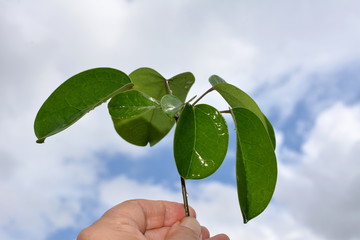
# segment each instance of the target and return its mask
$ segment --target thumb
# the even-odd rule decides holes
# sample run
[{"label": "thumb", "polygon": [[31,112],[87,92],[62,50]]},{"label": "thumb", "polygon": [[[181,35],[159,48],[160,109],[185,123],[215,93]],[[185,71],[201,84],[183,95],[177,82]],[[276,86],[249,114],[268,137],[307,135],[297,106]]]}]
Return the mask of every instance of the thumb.
[{"label": "thumb", "polygon": [[182,221],[172,226],[166,236],[165,240],[185,240],[183,239],[190,240],[200,240],[202,239],[201,232],[201,227],[199,223],[195,218],[191,217],[185,217]]}]

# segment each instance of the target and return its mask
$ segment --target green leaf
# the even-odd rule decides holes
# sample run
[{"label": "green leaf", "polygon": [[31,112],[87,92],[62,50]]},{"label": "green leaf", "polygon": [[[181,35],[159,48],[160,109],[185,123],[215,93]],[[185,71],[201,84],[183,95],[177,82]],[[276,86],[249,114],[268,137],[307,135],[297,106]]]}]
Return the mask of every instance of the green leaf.
[{"label": "green leaf", "polygon": [[161,99],[165,94],[169,94],[166,87],[166,79],[156,71],[152,69],[148,68],[140,68],[136,70],[129,74],[129,76],[134,84],[134,89],[142,92],[151,97],[160,101]]},{"label": "green leaf", "polygon": [[227,102],[232,108],[240,107],[245,108],[251,111],[259,118],[266,129],[268,133],[272,140],[273,147],[275,150],[275,138],[274,131],[272,127],[270,122],[262,112],[259,107],[253,99],[247,94],[243,91],[236,87],[232,85],[227,83],[221,77],[214,75],[209,78],[209,82],[211,83],[213,87]]},{"label": "green leaf", "polygon": [[190,89],[195,81],[195,78],[193,74],[189,72],[185,72],[177,75],[169,79],[168,82],[173,94],[174,95],[179,98],[182,102],[185,102],[187,95]]},{"label": "green leaf", "polygon": [[[168,117],[167,114],[160,109],[153,109],[141,115],[128,119],[113,119],[115,128],[119,135],[127,141],[133,144],[141,146],[145,146],[149,143],[151,147],[161,140],[171,129],[175,123],[174,119]],[[183,103],[185,100],[188,92],[194,81],[194,76],[190,73],[182,73],[168,80],[167,80],[157,72],[155,70],[148,68],[141,68],[132,72],[129,76],[134,84],[134,89],[135,89],[151,97],[160,102],[163,96],[170,94],[167,84],[170,87],[172,94],[179,98]]]},{"label": "green leaf", "polygon": [[228,144],[228,132],[227,125],[222,115],[214,108],[205,104],[197,105],[194,107],[188,103],[184,108],[179,118],[175,132],[174,141],[174,155],[178,171],[181,176],[186,179],[200,179],[205,178],[214,173],[221,165],[226,155]]},{"label": "green leaf", "polygon": [[173,95],[177,96],[182,102],[185,102],[186,97],[189,91],[195,80],[193,74],[189,72],[182,73],[175,76],[167,80],[164,77],[154,70],[150,68],[140,68],[129,74],[131,79],[134,84],[134,89],[138,90],[146,94],[151,97],[160,101],[163,96],[167,94],[171,94],[168,90],[166,86],[166,81],[167,81]]},{"label": "green leaf", "polygon": [[161,108],[152,110],[140,115],[133,118],[125,119],[118,119],[112,118],[114,125],[115,129],[120,136],[124,139],[130,143],[140,146],[146,146],[149,142],[151,146],[152,146],[162,139],[173,125],[175,120],[170,118],[165,114],[166,120],[164,120],[164,113]]},{"label": "green leaf", "polygon": [[272,197],[276,185],[277,171],[276,158],[271,140],[264,126],[258,116],[251,111],[245,108],[235,108],[231,110],[236,127],[237,141],[236,168],[238,196],[243,218],[245,223],[260,214],[268,205]]},{"label": "green leaf", "polygon": [[74,123],[91,110],[102,103],[106,101],[113,96],[123,91],[130,89],[133,85],[129,77],[124,73],[118,70],[110,68],[95,68],[80,73],[72,77],[59,86],[48,98],[43,104],[37,114],[34,125],[35,134],[38,138],[37,142],[40,143],[44,142],[45,138],[55,134],[65,129]]},{"label": "green leaf", "polygon": [[171,118],[174,118],[175,116],[181,109],[184,105],[184,103],[180,101],[180,99],[173,95],[166,95],[162,97],[161,102],[161,107],[164,112]]},{"label": "green leaf", "polygon": [[156,100],[148,96],[143,93],[136,90],[131,90],[118,94],[111,99],[108,105],[109,112],[112,117],[116,119],[127,119],[135,117],[147,112],[155,109],[160,107],[160,103]]}]

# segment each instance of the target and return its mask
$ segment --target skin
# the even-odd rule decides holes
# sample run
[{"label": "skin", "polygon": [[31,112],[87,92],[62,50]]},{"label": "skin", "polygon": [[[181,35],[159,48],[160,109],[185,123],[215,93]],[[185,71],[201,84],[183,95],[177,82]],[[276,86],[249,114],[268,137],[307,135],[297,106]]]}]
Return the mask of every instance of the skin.
[{"label": "skin", "polygon": [[228,236],[221,234],[211,237],[209,232],[205,227],[201,227],[195,217],[195,211],[191,209],[191,217],[185,217],[183,205],[179,203],[164,201],[138,200],[129,200],[114,207],[109,210],[98,220],[95,223],[81,231],[77,239],[78,240],[166,240],[229,240]]}]

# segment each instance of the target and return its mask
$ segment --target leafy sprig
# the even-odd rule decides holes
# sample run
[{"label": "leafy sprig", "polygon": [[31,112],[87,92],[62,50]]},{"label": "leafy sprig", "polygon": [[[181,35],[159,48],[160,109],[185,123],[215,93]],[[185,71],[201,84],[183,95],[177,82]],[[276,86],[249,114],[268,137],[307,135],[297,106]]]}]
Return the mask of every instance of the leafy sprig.
[{"label": "leafy sprig", "polygon": [[[222,115],[224,113],[230,113],[234,121],[236,134],[236,173],[238,197],[243,217],[245,223],[257,216],[266,208],[272,197],[276,185],[277,171],[276,157],[274,152],[276,144],[274,131],[272,125],[252,98],[240,89],[226,82],[218,76],[214,75],[208,79],[212,87],[191,104],[190,100],[186,102],[187,95],[195,80],[193,74],[188,72],[179,74],[169,79],[164,78],[161,74],[150,68],[139,68],[128,75],[118,70],[110,68],[95,68],[80,73],[72,77],[59,86],[42,105],[35,119],[34,128],[38,143],[43,143],[45,139],[66,129],[95,107],[109,100],[108,109],[117,133],[128,142],[139,146],[154,145],[163,139],[176,123],[173,146],[175,163],[181,179],[185,209],[188,215],[188,206],[185,179],[202,179],[211,175],[220,167],[227,153],[229,137],[227,124]],[[201,98],[212,91],[218,92],[226,101],[229,105],[229,110],[221,111],[207,104],[197,104]]]}]

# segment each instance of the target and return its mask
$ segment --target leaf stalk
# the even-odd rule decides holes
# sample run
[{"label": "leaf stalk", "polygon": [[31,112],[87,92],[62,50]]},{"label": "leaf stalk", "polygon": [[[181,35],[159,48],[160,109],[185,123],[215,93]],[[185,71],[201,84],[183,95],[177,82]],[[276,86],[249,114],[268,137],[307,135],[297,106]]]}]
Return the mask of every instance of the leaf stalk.
[{"label": "leaf stalk", "polygon": [[192,105],[195,106],[195,104],[199,102],[202,98],[215,89],[212,87],[209,89],[196,100]]},{"label": "leaf stalk", "polygon": [[231,113],[231,111],[229,110],[224,110],[220,111],[220,113]]}]

